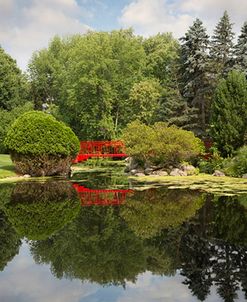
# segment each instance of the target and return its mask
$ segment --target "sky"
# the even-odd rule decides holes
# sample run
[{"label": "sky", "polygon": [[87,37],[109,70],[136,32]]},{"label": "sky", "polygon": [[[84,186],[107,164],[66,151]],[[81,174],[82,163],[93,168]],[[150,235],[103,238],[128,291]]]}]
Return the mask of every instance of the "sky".
[{"label": "sky", "polygon": [[223,14],[224,10],[227,10],[234,25],[234,32],[239,33],[241,27],[247,19],[247,0],[0,0],[0,44],[4,49],[8,53],[16,60],[18,65],[21,69],[25,70],[33,52],[48,46],[49,40],[55,35],[65,36],[76,33],[85,33],[89,30],[104,31],[108,31],[116,29],[133,27],[135,33],[147,37],[162,32],[172,32],[176,38],[182,37],[196,18],[200,18],[208,29],[208,33],[211,34],[215,26]]}]

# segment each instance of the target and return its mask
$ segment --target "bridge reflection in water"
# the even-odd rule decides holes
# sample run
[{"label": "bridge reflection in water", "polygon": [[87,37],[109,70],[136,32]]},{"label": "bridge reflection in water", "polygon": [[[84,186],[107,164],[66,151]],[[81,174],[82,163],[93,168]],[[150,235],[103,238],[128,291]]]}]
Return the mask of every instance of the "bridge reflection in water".
[{"label": "bridge reflection in water", "polygon": [[116,206],[120,205],[124,203],[127,195],[133,193],[133,190],[129,189],[97,189],[90,189],[76,183],[72,185],[77,192],[80,198],[82,207],[83,206],[91,206],[95,205],[102,206]]}]

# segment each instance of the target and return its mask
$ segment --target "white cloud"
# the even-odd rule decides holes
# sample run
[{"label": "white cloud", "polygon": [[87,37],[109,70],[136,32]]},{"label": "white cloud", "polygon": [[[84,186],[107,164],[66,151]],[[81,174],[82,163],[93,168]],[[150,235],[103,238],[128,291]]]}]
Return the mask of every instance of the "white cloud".
[{"label": "white cloud", "polygon": [[79,280],[75,280],[71,281],[64,279],[59,280],[52,276],[48,265],[35,265],[32,258],[29,254],[29,248],[27,244],[23,242],[19,255],[15,257],[0,276],[0,301],[24,302],[78,302],[87,297],[96,293],[99,288],[100,287],[93,284],[87,283],[83,283]]},{"label": "white cloud", "polygon": [[62,35],[66,35],[74,33],[84,33],[90,28],[79,20],[85,17],[90,17],[90,14],[79,6],[75,0],[41,0],[24,0],[20,1],[14,0],[0,0],[0,43],[7,51],[11,55],[16,59],[20,67],[25,68],[29,59],[30,59],[32,52],[39,49],[47,46],[48,42],[55,34]]},{"label": "white cloud", "polygon": [[223,14],[224,10],[227,10],[230,16],[232,21],[235,24],[234,31],[239,32],[241,26],[247,18],[246,14],[247,8],[247,1],[237,0],[173,0],[175,1],[167,0],[135,0],[125,6],[119,19],[120,24],[125,27],[133,27],[137,33],[142,35],[147,36],[161,32],[173,32],[175,37],[179,38],[187,31],[188,27],[192,24],[194,19],[198,17],[202,20],[209,31],[209,33],[212,33],[213,29]]}]

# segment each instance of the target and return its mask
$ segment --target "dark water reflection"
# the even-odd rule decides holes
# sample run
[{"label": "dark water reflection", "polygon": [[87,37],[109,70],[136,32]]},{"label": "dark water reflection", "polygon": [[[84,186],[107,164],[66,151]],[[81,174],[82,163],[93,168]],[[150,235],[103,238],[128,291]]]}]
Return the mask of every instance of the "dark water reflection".
[{"label": "dark water reflection", "polygon": [[[18,183],[14,185],[0,185],[0,301],[59,301],[63,302],[96,301],[216,301],[247,301],[247,211],[244,205],[247,204],[247,196],[219,197],[186,190],[170,190],[163,188],[129,192],[124,202],[117,206],[84,206],[79,196],[69,181],[53,182],[44,183]],[[94,181],[86,181],[92,188]]]}]

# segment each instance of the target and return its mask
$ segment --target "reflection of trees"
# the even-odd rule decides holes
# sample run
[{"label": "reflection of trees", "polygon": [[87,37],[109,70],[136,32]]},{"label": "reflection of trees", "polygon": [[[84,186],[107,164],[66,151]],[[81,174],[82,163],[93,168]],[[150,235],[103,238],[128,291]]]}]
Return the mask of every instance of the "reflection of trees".
[{"label": "reflection of trees", "polygon": [[9,222],[8,222],[6,217],[2,211],[0,211],[0,271],[4,270],[5,267],[8,262],[12,260],[12,259],[19,251],[19,249],[21,242],[19,237]]},{"label": "reflection of trees", "polygon": [[203,195],[192,191],[170,190],[162,188],[158,189],[153,189],[137,192],[127,199],[126,206],[122,208],[121,215],[128,224],[130,228],[134,231],[136,235],[142,238],[150,238],[160,233],[162,229],[173,228],[177,227],[190,218],[194,216],[196,212],[203,204]]},{"label": "reflection of trees", "polygon": [[17,183],[12,192],[10,202],[5,205],[4,210],[7,215],[9,220],[19,235],[31,239],[45,239],[61,228],[75,217],[80,209],[80,205],[78,197],[75,191],[69,182],[62,181],[64,182],[46,182],[44,183],[32,182]]},{"label": "reflection of trees", "polygon": [[130,232],[125,224],[118,216],[116,212],[118,208],[108,207],[99,207],[86,207],[82,208],[80,214],[75,221],[74,221],[58,233],[45,241],[39,242],[32,242],[31,251],[37,263],[50,263],[52,271],[56,277],[60,278],[63,276],[71,278],[78,278],[82,280],[88,280],[102,284],[125,284],[126,280],[134,281],[137,274],[145,270],[145,258],[142,241],[135,236],[132,232]]},{"label": "reflection of trees", "polygon": [[223,301],[229,302],[233,301],[237,296],[236,291],[240,289],[240,284],[246,293],[247,275],[247,252],[246,247],[241,245],[246,244],[247,217],[244,207],[240,205],[236,197],[219,197],[211,203],[209,201],[200,211],[196,218],[192,219],[185,227],[185,231],[181,243],[180,249],[182,268],[182,273],[186,278],[184,283],[188,285],[192,292],[200,301],[204,301],[210,291],[211,285],[216,284],[218,294],[222,297]]}]

